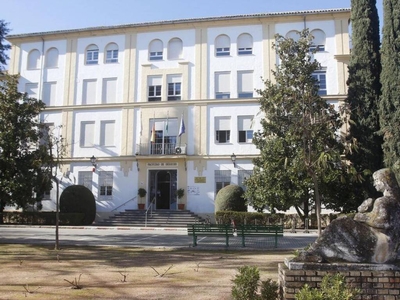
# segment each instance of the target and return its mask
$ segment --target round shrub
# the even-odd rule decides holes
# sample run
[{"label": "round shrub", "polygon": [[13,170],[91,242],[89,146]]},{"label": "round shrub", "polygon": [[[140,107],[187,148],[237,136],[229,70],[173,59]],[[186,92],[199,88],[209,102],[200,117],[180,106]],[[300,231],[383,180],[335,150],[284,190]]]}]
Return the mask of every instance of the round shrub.
[{"label": "round shrub", "polygon": [[228,185],[221,189],[218,193],[215,200],[215,211],[247,211],[247,207],[245,203],[245,199],[243,197],[244,191],[240,186],[236,185]]},{"label": "round shrub", "polygon": [[60,197],[60,213],[84,213],[85,215],[82,225],[89,225],[93,223],[95,219],[96,213],[96,206],[95,199],[92,193],[89,189],[84,186],[80,185],[74,185],[66,187],[62,193]]}]

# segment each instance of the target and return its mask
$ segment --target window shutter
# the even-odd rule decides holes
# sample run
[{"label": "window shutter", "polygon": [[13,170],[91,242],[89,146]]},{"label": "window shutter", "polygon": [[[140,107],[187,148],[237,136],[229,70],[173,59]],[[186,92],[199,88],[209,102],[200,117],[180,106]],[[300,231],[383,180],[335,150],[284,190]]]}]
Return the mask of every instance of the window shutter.
[{"label": "window shutter", "polygon": [[215,124],[216,130],[230,130],[230,118],[228,117],[217,117],[216,120]]},{"label": "window shutter", "polygon": [[116,103],[116,94],[117,82],[117,78],[104,78],[103,81],[103,88],[102,103]]},{"label": "window shutter", "polygon": [[178,59],[181,57],[182,53],[183,46],[182,44],[182,40],[181,40],[178,38],[174,38],[169,41],[168,48],[168,59]]},{"label": "window shutter", "polygon": [[43,93],[43,102],[48,106],[52,106],[56,105],[56,82],[46,82],[45,84],[44,82]]},{"label": "window shutter", "polygon": [[58,61],[59,53],[57,49],[55,48],[51,48],[47,51],[46,58],[46,67],[49,68],[54,68],[58,66]]},{"label": "window shutter", "polygon": [[246,92],[253,93],[253,72],[249,71],[244,71],[242,72],[238,72],[238,92]]},{"label": "window shutter", "polygon": [[219,92],[223,93],[231,91],[230,90],[230,73],[228,72],[222,72],[220,73],[216,73],[215,76],[216,81],[215,84],[216,91],[217,93]]},{"label": "window shutter", "polygon": [[250,130],[251,128],[251,123],[252,117],[248,116],[239,116],[238,119],[238,130]]},{"label": "window shutter", "polygon": [[83,91],[82,104],[95,104],[96,102],[96,86],[97,82],[96,79],[92,79],[88,80],[84,80],[83,83]]},{"label": "window shutter", "polygon": [[216,48],[229,48],[230,46],[230,38],[226,35],[221,35],[216,38],[215,45]]},{"label": "window shutter", "polygon": [[246,33],[242,34],[238,37],[238,48],[252,48],[253,46],[253,39],[251,35]]}]

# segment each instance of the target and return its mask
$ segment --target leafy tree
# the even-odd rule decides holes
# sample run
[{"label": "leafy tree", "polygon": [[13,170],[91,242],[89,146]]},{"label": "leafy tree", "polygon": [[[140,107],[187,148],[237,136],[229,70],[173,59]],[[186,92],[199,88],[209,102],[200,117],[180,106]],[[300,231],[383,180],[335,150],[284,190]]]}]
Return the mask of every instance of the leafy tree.
[{"label": "leafy tree", "polygon": [[8,58],[7,52],[11,47],[10,45],[5,43],[5,38],[8,33],[9,33],[8,24],[4,20],[0,20],[0,75],[4,69],[4,65],[6,65],[6,61],[9,57]]},{"label": "leafy tree", "polygon": [[[301,32],[298,42],[278,35],[274,46],[280,62],[273,74],[276,82],[265,80],[265,90],[259,90],[261,112],[266,116],[261,120],[262,130],[254,134],[253,142],[260,151],[260,156],[254,159],[254,167],[253,174],[245,183],[247,188],[245,195],[251,205],[255,203],[259,206],[263,204],[281,208],[286,208],[292,205],[299,207],[310,200],[314,200],[317,216],[319,233],[321,229],[321,200],[327,201],[333,201],[336,194],[329,188],[332,182],[337,182],[346,177],[348,165],[342,161],[341,155],[345,152],[345,146],[341,141],[342,135],[338,134],[342,126],[344,118],[334,108],[318,95],[318,85],[312,74],[321,67],[310,52],[312,37],[307,29]],[[344,105],[341,109],[346,110]]]},{"label": "leafy tree", "polygon": [[384,16],[384,20],[382,46],[381,50],[382,66],[381,80],[382,86],[382,93],[379,110],[380,118],[381,132],[383,136],[383,141],[384,162],[387,167],[393,167],[397,177],[400,178],[400,133],[399,129],[400,119],[400,31],[400,0],[383,0]]},{"label": "leafy tree", "polygon": [[364,173],[366,179],[357,183],[353,183],[351,187],[354,192],[355,199],[354,206],[356,207],[365,199],[371,196],[378,196],[376,190],[373,185],[371,173],[383,167],[382,137],[379,134],[379,116],[378,112],[379,100],[381,90],[380,77],[381,68],[380,55],[379,19],[376,6],[376,0],[352,0],[351,18],[352,28],[352,53],[349,64],[348,93],[347,101],[351,111],[350,134],[349,136],[355,139],[357,143],[357,151],[349,152],[347,157],[353,164],[356,170],[360,173]]},{"label": "leafy tree", "polygon": [[51,188],[51,184],[50,180],[51,172],[50,168],[46,167],[51,159],[45,146],[39,145],[42,134],[41,130],[42,126],[38,120],[38,115],[44,107],[44,103],[33,98],[29,98],[27,94],[20,93],[17,89],[18,81],[18,75],[5,75],[0,82],[0,214],[6,205],[14,205],[18,207],[25,208],[29,205],[39,201],[44,193]]}]

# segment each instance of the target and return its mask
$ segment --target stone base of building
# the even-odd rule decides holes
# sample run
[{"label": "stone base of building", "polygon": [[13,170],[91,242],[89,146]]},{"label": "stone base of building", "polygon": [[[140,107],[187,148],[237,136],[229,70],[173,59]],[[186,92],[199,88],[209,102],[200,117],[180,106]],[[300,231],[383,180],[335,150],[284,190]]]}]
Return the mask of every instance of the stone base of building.
[{"label": "stone base of building", "polygon": [[359,289],[361,292],[359,299],[368,300],[400,300],[400,267],[396,265],[384,264],[337,263],[310,263],[292,262],[286,259],[284,263],[279,264],[279,277],[280,295],[281,299],[295,299],[295,296],[306,283],[312,288],[319,288],[323,277],[328,274],[333,274],[340,273],[346,277],[347,286],[352,288]]}]

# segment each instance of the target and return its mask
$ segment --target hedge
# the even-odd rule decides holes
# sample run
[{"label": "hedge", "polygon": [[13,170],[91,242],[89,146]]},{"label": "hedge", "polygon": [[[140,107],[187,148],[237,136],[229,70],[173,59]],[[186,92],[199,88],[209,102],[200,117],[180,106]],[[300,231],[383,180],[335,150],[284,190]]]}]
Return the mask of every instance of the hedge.
[{"label": "hedge", "polygon": [[[56,212],[3,212],[3,220],[4,224],[10,224],[33,225],[56,225]],[[85,213],[59,213],[59,225],[83,225],[83,221],[85,217]]]}]

